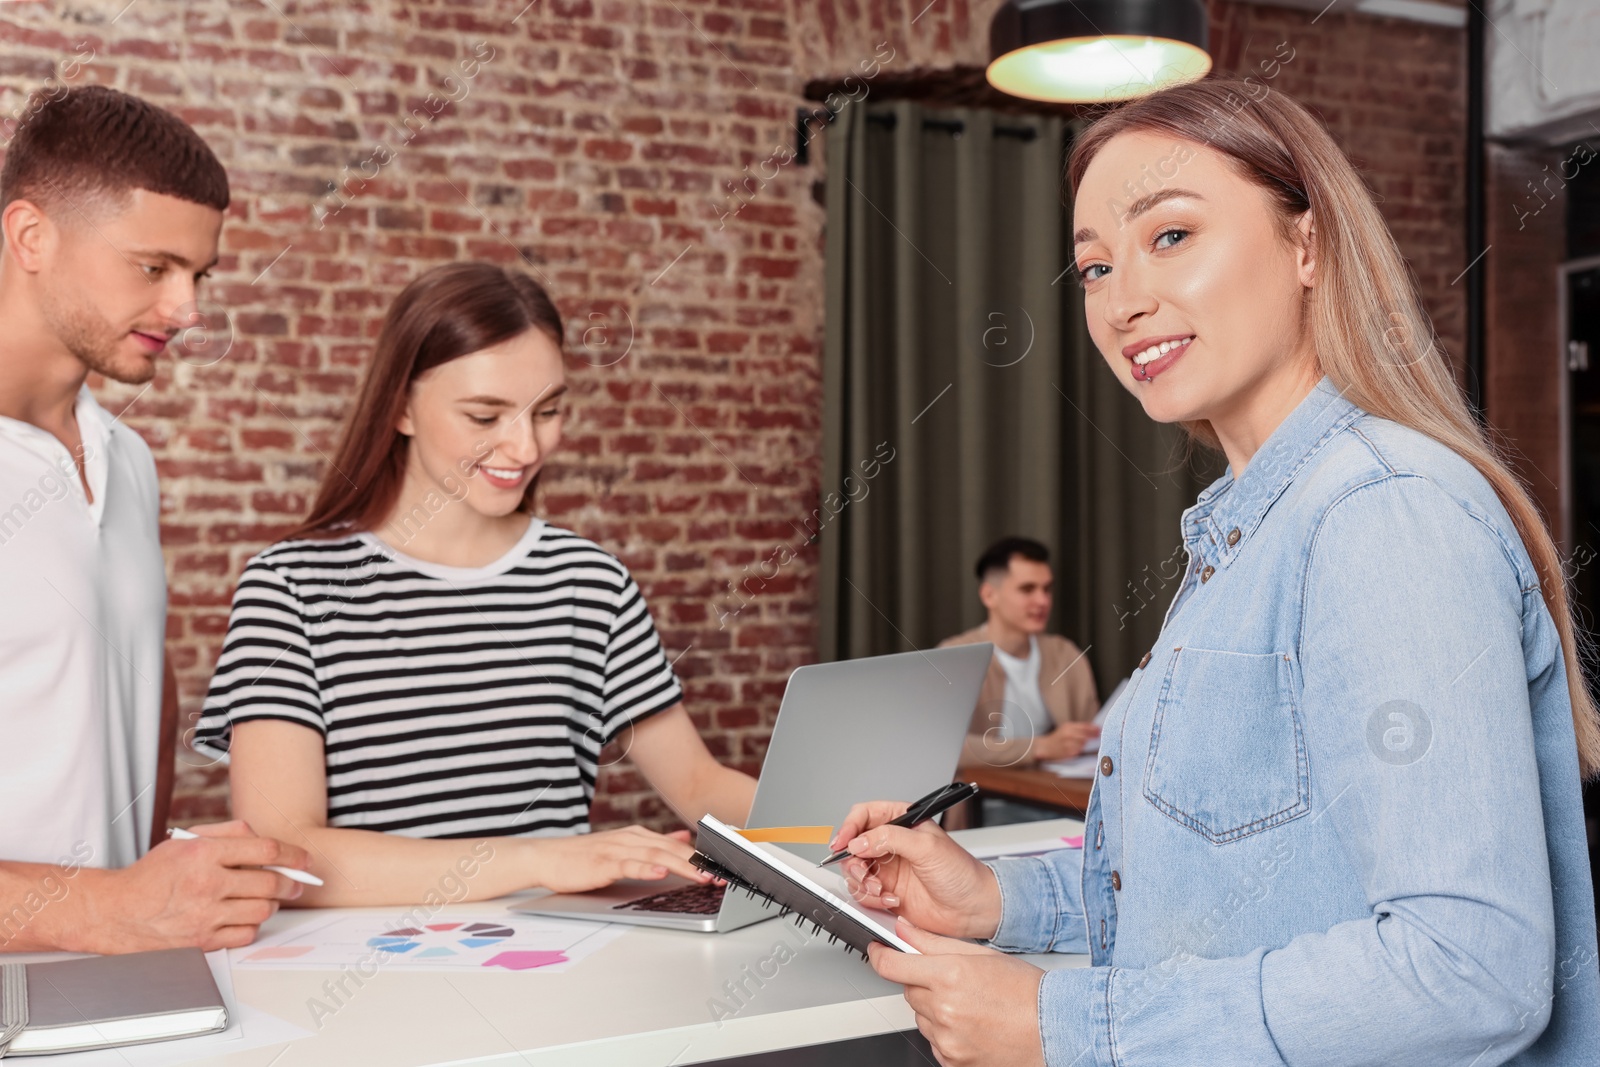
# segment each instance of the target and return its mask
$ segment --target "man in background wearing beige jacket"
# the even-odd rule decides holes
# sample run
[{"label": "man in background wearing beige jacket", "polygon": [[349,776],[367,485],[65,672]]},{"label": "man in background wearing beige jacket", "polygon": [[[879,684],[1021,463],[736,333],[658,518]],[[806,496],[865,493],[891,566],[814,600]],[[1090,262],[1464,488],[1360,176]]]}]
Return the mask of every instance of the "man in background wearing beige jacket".
[{"label": "man in background wearing beige jacket", "polygon": [[996,648],[982,686],[961,759],[962,765],[1027,766],[1038,761],[1070,758],[1081,753],[1087,739],[1100,733],[1093,721],[1100,707],[1091,665],[1071,639],[1044,632],[1051,612],[1053,576],[1045,546],[1028,538],[1006,537],[989,547],[978,560],[979,596],[989,615],[985,624],[941,642],[940,647],[989,641]]}]

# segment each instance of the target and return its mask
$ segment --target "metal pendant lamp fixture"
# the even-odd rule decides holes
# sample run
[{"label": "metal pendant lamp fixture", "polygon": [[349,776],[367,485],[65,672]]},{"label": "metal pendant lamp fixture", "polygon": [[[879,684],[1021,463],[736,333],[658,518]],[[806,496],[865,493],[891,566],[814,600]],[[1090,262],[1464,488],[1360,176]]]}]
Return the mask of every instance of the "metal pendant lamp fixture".
[{"label": "metal pendant lamp fixture", "polygon": [[1109,102],[1142,96],[1168,86],[1200,79],[1213,67],[1207,48],[1208,26],[1204,0],[1004,0],[990,25],[990,62],[985,74],[990,85],[1011,95],[1034,100],[1067,103]]}]

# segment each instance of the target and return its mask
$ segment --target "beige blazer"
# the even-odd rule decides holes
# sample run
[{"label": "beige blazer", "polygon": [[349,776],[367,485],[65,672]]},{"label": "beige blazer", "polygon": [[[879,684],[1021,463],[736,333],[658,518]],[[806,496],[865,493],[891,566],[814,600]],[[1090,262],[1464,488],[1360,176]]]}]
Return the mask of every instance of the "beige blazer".
[{"label": "beige blazer", "polygon": [[[1056,725],[1069,721],[1088,722],[1099,713],[1099,700],[1091,665],[1075,643],[1060,635],[1040,634],[1038,638],[1041,660],[1039,682],[1045,706]],[[1006,680],[1004,671],[997,659],[991,658],[979,695],[963,751],[962,764],[985,764],[993,766],[1027,766],[1033,762],[1027,755],[1031,739],[1000,740],[997,733],[1004,720],[1003,708]],[[986,624],[940,642],[939,648],[988,641]]]}]

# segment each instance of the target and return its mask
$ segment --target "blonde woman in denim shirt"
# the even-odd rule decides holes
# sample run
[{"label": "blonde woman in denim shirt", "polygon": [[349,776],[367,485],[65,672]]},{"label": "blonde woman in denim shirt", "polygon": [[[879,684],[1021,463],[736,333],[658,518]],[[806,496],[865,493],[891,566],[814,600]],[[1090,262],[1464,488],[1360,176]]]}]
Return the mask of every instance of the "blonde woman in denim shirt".
[{"label": "blonde woman in denim shirt", "polygon": [[[873,948],[872,966],[898,983],[943,1064],[1156,1065],[1277,1064],[1590,1064],[1600,1061],[1600,1003],[1594,903],[1581,810],[1580,779],[1600,767],[1594,707],[1581,679],[1561,561],[1537,511],[1475,423],[1420,305],[1405,264],[1359,176],[1313,116],[1286,97],[1235,81],[1209,80],[1163,91],[1113,111],[1079,138],[1068,165],[1089,331],[1112,370],[1156,422],[1177,422],[1228,457],[1229,468],[1181,517],[1189,564],[1159,635],[1106,719],[1083,849],[981,864],[930,823],[911,831],[881,825],[906,807],[882,801],[852,810],[838,838],[856,852],[845,872],[865,902],[895,909],[920,956]],[[1090,966],[1043,971],[1004,952],[1088,952]],[[1179,342],[1151,362],[1143,353],[1167,338]]]}]

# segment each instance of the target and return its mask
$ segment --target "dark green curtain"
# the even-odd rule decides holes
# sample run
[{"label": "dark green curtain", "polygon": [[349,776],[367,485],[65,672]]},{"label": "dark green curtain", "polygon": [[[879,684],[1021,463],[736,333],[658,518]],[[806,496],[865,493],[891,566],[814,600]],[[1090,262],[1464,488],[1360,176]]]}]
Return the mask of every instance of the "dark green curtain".
[{"label": "dark green curtain", "polygon": [[1178,515],[1224,466],[1218,459],[1185,464],[1181,431],[1152,422],[1116,380],[1088,338],[1071,252],[1061,175],[1069,126],[1058,117],[1003,115],[979,109],[934,109],[901,101],[846,109],[828,132],[823,470],[820,500],[809,524],[821,546],[819,656],[823,661],[926,648],[984,620],[971,567],[986,544],[1009,533],[1037,538],[1051,548],[1057,594],[1051,628],[1087,648],[1103,697],[1153,642],[1182,567]]}]

